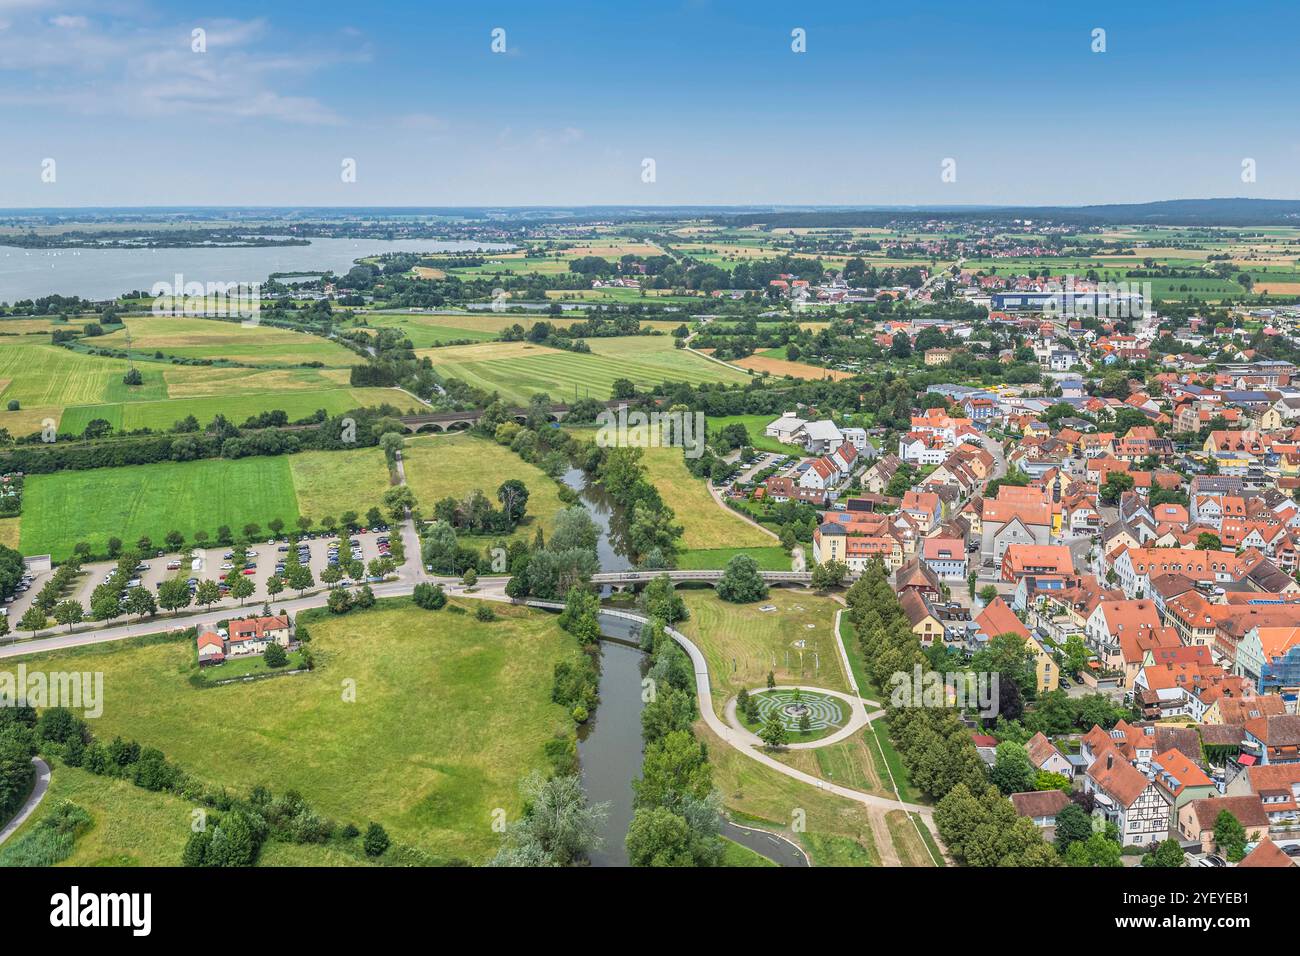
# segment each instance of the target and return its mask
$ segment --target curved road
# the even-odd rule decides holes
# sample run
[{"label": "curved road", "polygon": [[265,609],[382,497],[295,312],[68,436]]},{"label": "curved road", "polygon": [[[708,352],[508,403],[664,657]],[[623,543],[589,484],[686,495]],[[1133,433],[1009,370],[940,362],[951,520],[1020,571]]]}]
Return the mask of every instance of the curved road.
[{"label": "curved road", "polygon": [[49,787],[51,774],[50,767],[38,757],[33,757],[31,762],[35,765],[37,774],[34,788],[28,799],[15,817],[0,830],[0,844],[4,843],[31,815],[43,799]]}]

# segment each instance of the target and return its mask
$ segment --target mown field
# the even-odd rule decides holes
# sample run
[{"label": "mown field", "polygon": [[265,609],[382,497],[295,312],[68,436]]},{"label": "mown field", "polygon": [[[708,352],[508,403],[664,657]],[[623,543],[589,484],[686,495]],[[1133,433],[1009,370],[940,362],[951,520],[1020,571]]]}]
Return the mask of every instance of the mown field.
[{"label": "mown field", "polygon": [[117,430],[153,429],[167,430],[191,414],[205,427],[218,413],[240,426],[250,417],[272,410],[284,410],[290,422],[308,418],[320,409],[332,416],[362,407],[389,404],[404,412],[417,410],[419,405],[410,395],[397,389],[377,388],[331,388],[316,390],[303,389],[249,393],[238,389],[223,395],[125,403],[76,406],[65,409],[59,431],[80,435],[89,422],[96,419],[106,420]]},{"label": "mown field", "polygon": [[57,560],[68,556],[77,542],[86,540],[102,552],[109,536],[132,543],[145,534],[159,542],[168,531],[178,530],[191,540],[195,531],[206,530],[211,536],[222,523],[235,530],[252,521],[264,526],[275,517],[291,526],[299,515],[287,456],[160,463],[29,476],[25,485],[20,541],[23,554],[51,554]]},{"label": "mown field", "polygon": [[504,400],[524,403],[533,394],[546,393],[559,402],[579,397],[609,399],[615,379],[625,378],[644,389],[669,381],[702,382],[749,382],[749,375],[673,348],[673,338],[666,336],[638,336],[589,340],[590,355],[554,349],[527,343],[493,343],[417,351],[418,356],[429,358],[440,375],[461,380],[486,391],[497,391]]},{"label": "mown field", "polygon": [[522,480],[530,492],[526,515],[511,537],[525,537],[531,540],[540,525],[549,536],[556,513],[563,507],[555,480],[508,449],[488,439],[466,434],[437,435],[408,438],[403,456],[406,479],[426,517],[431,517],[435,503],[447,497],[463,500],[480,488],[496,508],[500,506],[496,498],[497,490],[503,482],[512,479]]},{"label": "mown field", "polygon": [[[370,820],[380,822],[394,838],[439,856],[483,863],[499,846],[500,836],[492,830],[493,810],[502,807],[513,821],[521,811],[517,782],[531,770],[546,770],[545,743],[557,736],[572,737],[572,721],[550,698],[552,669],[558,661],[577,657],[578,649],[549,614],[499,606],[500,621],[482,624],[469,613],[425,612],[404,601],[343,617],[322,616],[310,624],[316,671],[247,684],[197,690],[186,681],[194,653],[188,642],[130,646],[102,646],[26,659],[28,668],[75,666],[104,672],[105,710],[92,729],[104,740],[118,734],[156,748],[207,784],[243,792],[260,783],[279,793],[295,788],[323,815],[364,828]],[[151,861],[178,854],[180,843],[145,831],[163,827],[167,809],[138,813],[126,798],[113,813],[140,830]],[[270,862],[299,863],[301,854],[291,847]],[[340,689],[342,680],[354,682],[355,698],[348,701]],[[142,790],[124,796],[149,798]]]},{"label": "mown field", "polygon": [[[769,670],[775,674],[777,685],[801,684],[845,692],[849,690],[834,636],[835,602],[807,591],[773,588],[766,600],[744,605],[721,601],[712,590],[680,590],[692,615],[678,628],[700,647],[708,662],[715,710],[721,716],[725,702],[741,690],[764,687]],[[765,606],[774,606],[774,611],[759,610]]]},{"label": "mown field", "polygon": [[267,326],[245,326],[240,323],[198,318],[155,316],[127,317],[125,328],[94,340],[97,346],[125,349],[129,329],[131,349],[147,354],[160,352],[166,357],[217,359],[266,366],[294,365],[309,362],[321,362],[326,366],[343,367],[358,363],[358,356],[344,347],[319,336]]}]

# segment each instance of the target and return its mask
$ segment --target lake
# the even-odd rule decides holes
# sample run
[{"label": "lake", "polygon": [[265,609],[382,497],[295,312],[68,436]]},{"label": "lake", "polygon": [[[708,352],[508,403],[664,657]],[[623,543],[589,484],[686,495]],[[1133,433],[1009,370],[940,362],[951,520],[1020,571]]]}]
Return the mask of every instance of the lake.
[{"label": "lake", "polygon": [[262,283],[274,272],[347,272],[357,258],[393,252],[499,252],[513,247],[506,244],[431,240],[377,240],[318,238],[303,246],[232,248],[199,247],[163,249],[24,249],[0,245],[0,302],[7,303],[55,294],[105,300],[136,290],[148,292],[156,282],[172,283],[177,272],[187,281]]}]

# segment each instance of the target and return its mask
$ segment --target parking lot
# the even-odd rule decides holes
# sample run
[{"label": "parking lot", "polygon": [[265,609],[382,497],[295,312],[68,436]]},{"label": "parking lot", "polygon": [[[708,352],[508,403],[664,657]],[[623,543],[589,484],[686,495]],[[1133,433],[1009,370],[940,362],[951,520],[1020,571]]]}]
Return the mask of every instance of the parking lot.
[{"label": "parking lot", "polygon": [[[217,580],[228,572],[222,567],[231,563],[226,556],[232,550],[227,545],[176,553],[155,554],[142,559],[143,569],[136,575],[140,584],[156,596],[160,584],[165,580],[178,577]],[[277,562],[287,557],[287,539],[250,544],[250,557],[246,564],[256,589],[245,604],[259,604],[267,599],[265,583],[275,573]],[[321,585],[321,574],[329,565],[330,545],[340,545],[340,559],[346,561],[352,557],[342,538],[335,534],[319,533],[299,541],[305,547],[310,558],[302,562],[310,567],[317,586]],[[78,602],[88,611],[91,594],[116,567],[116,562],[86,563],[67,597]],[[19,621],[54,571],[35,574],[28,590],[14,596],[13,600],[5,604],[11,631],[16,629]],[[351,536],[357,543],[364,564],[381,556],[379,538],[389,538],[389,532],[376,533],[366,529]],[[240,603],[227,597],[213,607],[238,607]],[[283,599],[296,596],[295,592],[286,589],[276,597]],[[200,562],[196,571],[193,563]]]}]

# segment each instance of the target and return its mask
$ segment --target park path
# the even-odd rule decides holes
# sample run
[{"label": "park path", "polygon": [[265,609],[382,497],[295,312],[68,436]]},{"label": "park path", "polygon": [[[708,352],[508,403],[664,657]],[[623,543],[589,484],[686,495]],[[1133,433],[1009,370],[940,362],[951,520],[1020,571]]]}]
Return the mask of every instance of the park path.
[{"label": "park path", "polygon": [[49,786],[51,777],[50,767],[40,757],[33,757],[32,762],[36,768],[36,781],[32,793],[14,818],[0,830],[0,844],[4,843],[32,814],[44,798]]}]

